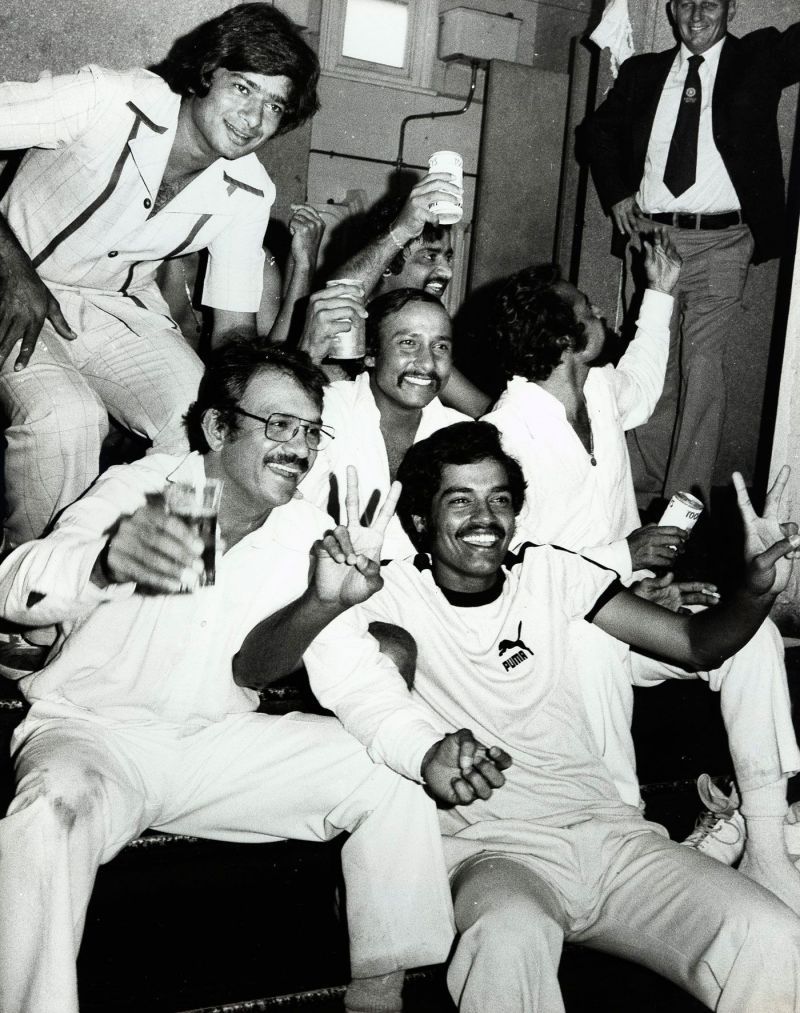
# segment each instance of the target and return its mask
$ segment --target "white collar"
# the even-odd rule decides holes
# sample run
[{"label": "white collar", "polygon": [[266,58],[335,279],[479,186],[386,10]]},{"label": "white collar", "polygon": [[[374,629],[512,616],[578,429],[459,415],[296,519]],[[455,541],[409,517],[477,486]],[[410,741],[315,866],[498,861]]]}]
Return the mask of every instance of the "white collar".
[{"label": "white collar", "polygon": [[[700,65],[705,67],[712,73],[716,73],[720,58],[721,52],[727,36],[722,36],[724,37],[702,54],[703,63]],[[688,69],[688,61],[691,56],[695,55],[688,48],[685,43],[681,43],[679,51],[679,68],[681,72]]]}]

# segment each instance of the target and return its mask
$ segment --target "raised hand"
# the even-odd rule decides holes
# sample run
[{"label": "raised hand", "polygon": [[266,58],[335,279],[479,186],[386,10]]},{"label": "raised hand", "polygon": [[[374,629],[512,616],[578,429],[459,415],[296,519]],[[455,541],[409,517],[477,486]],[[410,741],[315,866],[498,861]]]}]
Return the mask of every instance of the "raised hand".
[{"label": "raised hand", "polygon": [[292,236],[291,245],[291,254],[296,264],[306,266],[313,271],[316,265],[319,248],[326,226],[322,218],[314,208],[306,204],[291,204],[292,213],[289,223],[289,230]]},{"label": "raised hand", "polygon": [[438,217],[430,208],[431,204],[438,201],[450,201],[462,198],[462,189],[453,183],[448,173],[428,173],[411,191],[407,200],[392,226],[393,233],[404,243],[408,242],[420,235],[426,223],[438,224]]},{"label": "raised hand", "polygon": [[657,226],[653,231],[651,238],[643,240],[644,256],[644,268],[649,288],[668,294],[672,293],[679,279],[682,265],[682,259],[673,244],[668,230]]},{"label": "raised hand", "polygon": [[3,364],[17,342],[21,340],[21,346],[14,365],[14,370],[19,371],[27,365],[34,350],[45,320],[49,320],[56,332],[65,340],[74,340],[76,336],[63,316],[59,304],[51,292],[38,275],[26,254],[14,244],[3,242],[0,263],[0,365]]},{"label": "raised hand", "polygon": [[736,471],[733,476],[739,510],[744,524],[745,541],[746,583],[747,588],[753,595],[778,594],[787,586],[792,566],[792,560],[797,558],[800,541],[797,524],[793,522],[780,522],[778,518],[783,509],[783,499],[790,472],[789,466],[783,465],[767,495],[762,516],[757,515],[751,503],[742,475]]},{"label": "raised hand", "polygon": [[506,783],[502,771],[508,768],[513,762],[506,752],[495,746],[488,748],[480,744],[469,729],[461,729],[445,736],[430,749],[423,760],[421,771],[425,783],[437,799],[451,805],[467,805],[478,799],[488,799],[494,790]]},{"label": "raised hand", "polygon": [[314,567],[310,583],[321,602],[348,607],[363,602],[384,585],[380,572],[380,554],[387,526],[395,511],[401,488],[400,483],[394,482],[381,508],[369,526],[361,524],[357,473],[353,466],[347,466],[346,525],[338,525],[313,547]]},{"label": "raised hand", "polygon": [[180,518],[167,514],[160,499],[155,497],[131,515],[121,520],[101,556],[103,564],[97,566],[91,578],[97,584],[135,582],[140,589],[156,593],[177,593],[197,587],[203,567],[202,558],[203,543]]}]

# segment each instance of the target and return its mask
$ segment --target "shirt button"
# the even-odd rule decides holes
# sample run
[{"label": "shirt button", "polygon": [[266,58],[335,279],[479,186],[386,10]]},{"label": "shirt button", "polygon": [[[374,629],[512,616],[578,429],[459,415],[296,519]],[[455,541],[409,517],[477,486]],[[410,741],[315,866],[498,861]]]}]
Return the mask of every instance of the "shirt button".
[{"label": "shirt button", "polygon": [[144,209],[148,209],[152,207],[152,202],[149,198],[145,198],[143,202]]},{"label": "shirt button", "polygon": [[117,256],[119,251],[115,250],[111,250],[113,251],[109,251],[108,256],[109,258],[113,258]]},{"label": "shirt button", "polygon": [[206,620],[202,620],[200,623],[200,627],[204,629],[207,625],[207,621]]}]

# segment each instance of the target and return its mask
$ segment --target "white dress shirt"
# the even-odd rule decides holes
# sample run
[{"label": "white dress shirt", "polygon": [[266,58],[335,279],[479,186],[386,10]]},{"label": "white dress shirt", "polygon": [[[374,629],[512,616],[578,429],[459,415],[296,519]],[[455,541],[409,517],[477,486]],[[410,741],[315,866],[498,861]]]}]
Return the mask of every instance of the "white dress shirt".
[{"label": "white dress shirt", "polygon": [[699,68],[701,87],[701,105],[697,153],[697,166],[695,183],[676,198],[666,186],[663,179],[671,141],[689,68],[688,61],[692,54],[685,45],[681,45],[664,85],[650,134],[643,177],[637,199],[640,207],[647,213],[674,212],[699,213],[719,213],[740,209],[740,202],[723,161],[714,141],[712,103],[713,91],[722,47],[725,42],[724,38],[702,54],[703,60]]}]

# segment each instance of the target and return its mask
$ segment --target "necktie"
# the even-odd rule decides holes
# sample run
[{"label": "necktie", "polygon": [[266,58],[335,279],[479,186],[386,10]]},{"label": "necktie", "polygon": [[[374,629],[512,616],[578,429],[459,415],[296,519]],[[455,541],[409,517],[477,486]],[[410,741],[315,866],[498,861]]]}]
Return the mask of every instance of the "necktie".
[{"label": "necktie", "polygon": [[694,55],[689,58],[689,65],[680,105],[670,145],[664,173],[664,183],[674,196],[679,196],[692,186],[696,177],[697,148],[702,92],[698,66],[704,61],[702,56]]}]

